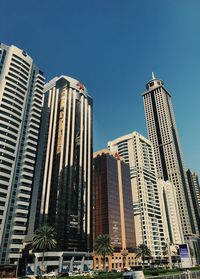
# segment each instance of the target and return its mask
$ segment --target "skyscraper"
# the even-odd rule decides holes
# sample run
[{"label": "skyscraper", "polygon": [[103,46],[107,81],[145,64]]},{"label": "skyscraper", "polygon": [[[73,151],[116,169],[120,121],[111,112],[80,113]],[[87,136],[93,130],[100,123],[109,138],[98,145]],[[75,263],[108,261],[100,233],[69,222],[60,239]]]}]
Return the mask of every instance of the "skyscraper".
[{"label": "skyscraper", "polygon": [[107,150],[102,150],[94,153],[94,234],[95,238],[101,234],[109,234],[111,238],[111,242],[115,248],[119,251],[122,249],[127,249],[132,250],[136,247],[135,238],[135,233],[133,215],[132,198],[129,165],[124,162],[120,157]]},{"label": "skyscraper", "polygon": [[143,243],[147,245],[151,251],[154,259],[162,257],[163,253],[162,251],[164,246],[165,240],[161,210],[159,199],[158,187],[155,162],[152,143],[147,139],[138,133],[134,132],[129,134],[108,142],[108,147],[110,151],[117,152],[120,156],[124,158],[125,162],[129,163],[131,180],[134,215],[135,226],[136,242],[136,246]]},{"label": "skyscraper", "polygon": [[[108,259],[108,269],[114,268],[115,269],[122,268],[125,266],[130,266],[135,264],[135,255],[133,254],[133,250],[136,246],[135,239],[135,232],[133,214],[133,210],[131,188],[130,174],[129,165],[123,161],[117,153],[115,154],[105,149],[94,153],[94,231],[94,238],[103,234],[109,234],[114,250],[114,254]],[[95,267],[101,268],[101,263],[99,263],[101,257],[98,257],[94,259],[95,261]],[[126,257],[122,260],[125,251]]]},{"label": "skyscraper", "polygon": [[147,84],[146,87],[147,91],[142,94],[143,98],[149,139],[153,144],[155,156],[157,170],[159,178],[164,179],[165,181],[169,180],[175,187],[183,230],[184,235],[192,234],[198,234],[198,229],[191,197],[185,174],[183,159],[180,146],[174,113],[173,110],[170,93],[165,89],[163,81],[157,78],[156,79],[153,73],[152,78]]},{"label": "skyscraper", "polygon": [[196,173],[191,171],[189,168],[186,172],[187,177],[190,189],[191,197],[192,195],[192,200],[194,207],[195,214],[199,231],[200,233],[200,188],[199,181],[198,177]]},{"label": "skyscraper", "polygon": [[43,224],[46,223],[55,227],[57,233],[58,247],[58,251],[87,251],[91,249],[92,245],[92,151],[92,142],[93,138],[92,125],[92,100],[83,84],[73,78],[65,76],[61,76],[53,79],[45,85],[44,94],[44,105],[42,115],[41,130],[38,155],[37,166],[35,171],[33,192],[29,226],[28,233],[29,237],[33,235],[34,230]]},{"label": "skyscraper", "polygon": [[162,215],[165,220],[163,222],[165,233],[167,235],[168,242],[172,244],[179,244],[184,243],[184,238],[182,228],[178,206],[175,189],[171,183],[172,182],[161,180],[162,179],[158,180],[158,184],[159,198],[161,203]]},{"label": "skyscraper", "polygon": [[19,252],[22,247],[27,228],[29,209],[32,187],[34,170],[36,159],[37,147],[39,132],[44,81],[43,73],[35,66],[32,59],[25,51],[13,46],[7,46],[0,43],[0,246],[0,263],[15,263],[19,256]]}]

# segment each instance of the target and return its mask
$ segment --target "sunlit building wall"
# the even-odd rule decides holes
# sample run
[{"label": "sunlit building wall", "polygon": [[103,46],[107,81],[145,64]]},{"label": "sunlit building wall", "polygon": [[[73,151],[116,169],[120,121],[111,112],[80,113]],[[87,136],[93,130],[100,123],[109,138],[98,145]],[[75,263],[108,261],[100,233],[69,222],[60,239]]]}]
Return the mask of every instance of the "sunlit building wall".
[{"label": "sunlit building wall", "polygon": [[17,262],[20,250],[23,246],[23,241],[26,235],[30,205],[31,196],[36,158],[40,124],[41,111],[43,96],[44,79],[43,74],[35,65],[32,58],[24,51],[14,46],[7,46],[0,43],[0,262],[13,264]]},{"label": "sunlit building wall", "polygon": [[153,148],[151,142],[137,132],[132,133],[108,142],[108,147],[110,151],[117,152],[120,156],[124,158],[125,162],[129,163],[131,180],[132,191],[133,207],[136,235],[136,245],[143,243],[147,245],[151,251],[154,258],[162,257],[164,244],[166,238],[164,234],[163,224],[159,199],[158,187]]},{"label": "sunlit building wall", "polygon": [[198,228],[191,196],[185,173],[184,164],[176,124],[170,93],[165,89],[163,81],[157,78],[152,73],[152,79],[147,83],[146,87],[147,91],[142,94],[144,103],[147,127],[149,139],[152,142],[154,150],[158,177],[166,181],[170,181],[174,185],[176,192],[182,227],[184,235],[199,234]]},{"label": "sunlit building wall", "polygon": [[159,198],[161,203],[162,211],[163,222],[166,236],[168,234],[167,238],[169,243],[172,244],[179,244],[184,243],[184,237],[182,229],[180,215],[179,213],[177,199],[175,189],[171,182],[162,180],[160,179],[158,182]]}]

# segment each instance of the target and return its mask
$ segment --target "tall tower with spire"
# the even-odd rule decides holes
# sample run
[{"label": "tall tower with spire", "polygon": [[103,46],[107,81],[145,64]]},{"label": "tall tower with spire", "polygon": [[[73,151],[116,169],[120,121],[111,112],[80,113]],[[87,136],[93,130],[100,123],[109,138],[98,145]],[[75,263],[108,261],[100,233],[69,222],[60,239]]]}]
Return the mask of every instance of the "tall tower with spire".
[{"label": "tall tower with spire", "polygon": [[166,181],[170,181],[175,188],[177,197],[183,231],[185,236],[192,234],[199,234],[198,228],[188,184],[186,179],[183,160],[174,113],[170,93],[165,89],[163,81],[155,77],[154,73],[152,73],[152,79],[147,83],[146,87],[147,91],[142,94],[143,98],[146,118],[147,128],[150,141],[153,143],[158,177]]}]

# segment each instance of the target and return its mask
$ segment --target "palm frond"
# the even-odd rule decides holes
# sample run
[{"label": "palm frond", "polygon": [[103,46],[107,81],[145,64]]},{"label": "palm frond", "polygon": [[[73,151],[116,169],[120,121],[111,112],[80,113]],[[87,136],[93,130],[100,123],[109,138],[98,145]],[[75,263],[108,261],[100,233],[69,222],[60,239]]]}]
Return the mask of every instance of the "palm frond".
[{"label": "palm frond", "polygon": [[33,237],[33,242],[32,244],[34,249],[37,250],[45,251],[50,250],[56,247],[57,243],[56,239],[55,238],[56,235],[55,230],[54,228],[46,224],[45,225],[35,231],[35,233]]},{"label": "palm frond", "polygon": [[144,244],[140,244],[137,248],[136,256],[135,257],[136,259],[139,258],[151,257],[151,252],[147,245],[143,243]]},{"label": "palm frond", "polygon": [[114,251],[114,249],[111,243],[110,236],[106,234],[102,235],[97,236],[94,246],[94,253],[97,255],[101,255],[103,256],[108,255],[112,255]]}]

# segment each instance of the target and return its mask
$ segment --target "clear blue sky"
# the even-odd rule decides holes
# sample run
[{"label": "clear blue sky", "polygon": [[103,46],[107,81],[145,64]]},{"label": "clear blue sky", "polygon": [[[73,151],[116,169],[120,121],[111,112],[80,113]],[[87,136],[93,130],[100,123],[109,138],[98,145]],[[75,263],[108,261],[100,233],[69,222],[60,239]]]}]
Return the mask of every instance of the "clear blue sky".
[{"label": "clear blue sky", "polygon": [[146,128],[142,98],[140,94],[145,90],[145,84],[151,77],[151,71],[155,72],[157,76],[164,80],[166,87],[172,94],[175,113],[186,166],[200,174],[200,127],[199,123],[200,117],[200,92],[199,88],[200,74],[200,0],[76,0],[0,0],[0,41],[8,45],[13,44],[26,50],[44,72],[47,80],[57,75],[65,74],[81,80],[87,88],[94,101],[94,150],[106,147],[107,141],[135,130],[146,136]]}]

